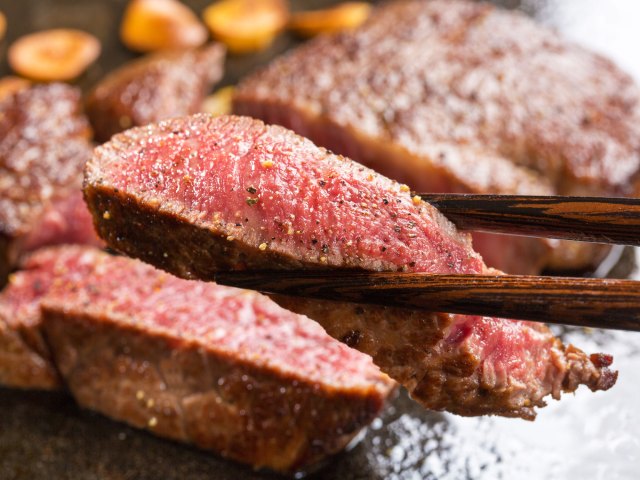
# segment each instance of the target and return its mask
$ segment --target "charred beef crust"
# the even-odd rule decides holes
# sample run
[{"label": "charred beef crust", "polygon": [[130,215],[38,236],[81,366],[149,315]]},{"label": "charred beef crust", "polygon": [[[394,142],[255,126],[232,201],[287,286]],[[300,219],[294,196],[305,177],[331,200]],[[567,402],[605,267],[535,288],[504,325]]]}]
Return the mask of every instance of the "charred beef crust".
[{"label": "charred beef crust", "polygon": [[[202,115],[127,131],[99,149],[87,167],[84,192],[98,230],[112,247],[186,278],[213,279],[216,270],[236,268],[326,268],[325,247],[307,237],[298,237],[308,245],[298,250],[277,242],[287,237],[287,231],[275,235],[272,247],[261,249],[265,234],[256,224],[228,221],[236,207],[221,217],[197,208],[202,199],[185,193],[181,182],[180,195],[186,194],[196,206],[165,196],[169,190],[153,176],[169,174],[193,187],[195,179],[207,185],[203,173],[229,178],[237,192],[219,191],[235,203],[254,190],[250,187],[246,192],[231,180],[243,182],[242,169],[265,176],[252,179],[263,188],[272,184],[284,190],[273,191],[274,209],[288,204],[290,180],[283,180],[276,171],[251,167],[249,163],[232,167],[233,175],[220,171],[222,164],[236,165],[232,159],[261,163],[261,150],[268,159],[275,150],[269,140],[276,137],[286,152],[275,161],[283,162],[281,172],[303,175],[300,180],[306,187],[304,194],[317,209],[314,194],[325,199],[327,182],[315,178],[317,167],[332,177],[334,189],[341,187],[341,175],[358,175],[357,185],[375,190],[376,199],[388,196],[375,211],[392,213],[397,201],[417,212],[421,204],[411,200],[407,191],[398,195],[398,185],[346,160],[336,157],[277,127],[266,127],[260,122],[238,117],[214,118]],[[606,389],[614,383],[616,374],[593,364],[583,352],[563,345],[541,324],[407,311],[277,297],[278,301],[288,308],[319,321],[331,335],[372,356],[381,369],[403,384],[418,401],[429,408],[447,410],[464,415],[494,414],[534,418],[534,407],[544,405],[543,397],[550,393],[558,399],[562,390],[573,391],[581,382],[593,389]],[[461,262],[443,263],[440,268],[471,272],[484,268],[468,245],[437,212],[427,209],[421,221],[430,222],[434,233],[443,235],[449,245],[436,244],[442,258],[426,258],[424,252],[418,253],[424,269],[455,251]],[[374,252],[361,252],[348,259],[343,253],[330,260],[336,266],[376,269],[400,269],[382,249],[388,260],[374,260]],[[512,377],[509,369],[484,358],[482,337],[497,331],[498,351],[485,353],[490,357],[515,349],[519,373]],[[246,158],[227,151],[206,133],[220,135],[228,131],[227,145],[243,144],[250,153]],[[199,156],[197,145],[222,149],[220,165],[209,164],[210,158]],[[398,217],[378,226],[395,236]],[[249,141],[251,129],[262,131],[260,149]],[[256,215],[251,203],[241,201],[239,214]],[[117,171],[127,184],[124,188],[113,183],[112,174]],[[415,241],[410,234],[395,246],[402,248]],[[361,206],[344,203],[342,214]],[[350,217],[363,228],[365,217]],[[185,162],[193,158],[192,169],[183,169]],[[207,172],[198,171],[198,161],[207,167]],[[186,145],[193,156],[185,155],[181,147]],[[218,198],[219,207],[233,204]],[[213,195],[204,188],[197,195]],[[155,152],[150,158],[145,148]]]},{"label": "charred beef crust", "polygon": [[14,263],[13,256],[10,250],[11,240],[7,235],[0,233],[0,290],[4,287],[9,274]]},{"label": "charred beef crust", "polygon": [[67,386],[80,405],[164,437],[187,442],[238,461],[283,472],[294,472],[308,467],[343,448],[363,426],[371,422],[380,411],[384,397],[379,394],[356,394],[329,390],[323,386],[280,375],[239,362],[231,356],[225,357],[179,339],[111,324],[108,318],[96,318],[49,305],[44,306],[44,329],[55,359]]},{"label": "charred beef crust", "polygon": [[[640,165],[640,95],[633,79],[608,60],[569,42],[518,13],[502,11],[480,2],[403,0],[384,4],[356,31],[317,39],[285,55],[243,81],[234,92],[234,112],[288,127],[337,153],[344,154],[410,186],[417,191],[540,194],[634,195],[633,179]],[[533,273],[546,266],[556,269],[580,269],[598,261],[607,247],[563,242],[553,250],[542,240],[491,237],[489,242],[484,234],[476,243],[488,264],[511,273]]]},{"label": "charred beef crust", "polygon": [[98,141],[106,141],[113,135],[127,128],[200,111],[204,99],[215,83],[219,81],[223,74],[224,48],[221,44],[211,44],[198,49],[163,52],[152,54],[126,64],[107,75],[89,94],[86,103],[86,109]]},{"label": "charred beef crust", "polygon": [[[216,272],[222,269],[243,269],[271,267],[275,269],[322,268],[299,260],[293,256],[261,251],[255,247],[243,244],[225,242],[226,235],[213,228],[195,227],[189,220],[174,213],[169,213],[129,195],[125,192],[102,186],[98,184],[88,184],[84,190],[85,200],[94,213],[94,225],[99,235],[114,249],[186,279],[213,279]],[[194,251],[193,245],[202,247]],[[103,219],[107,211],[108,220]]]},{"label": "charred beef crust", "polygon": [[0,385],[13,388],[48,390],[56,390],[62,386],[59,376],[47,352],[43,352],[36,348],[26,339],[41,334],[39,330],[31,329],[26,334],[26,338],[21,331],[8,325],[2,308],[0,306]]}]

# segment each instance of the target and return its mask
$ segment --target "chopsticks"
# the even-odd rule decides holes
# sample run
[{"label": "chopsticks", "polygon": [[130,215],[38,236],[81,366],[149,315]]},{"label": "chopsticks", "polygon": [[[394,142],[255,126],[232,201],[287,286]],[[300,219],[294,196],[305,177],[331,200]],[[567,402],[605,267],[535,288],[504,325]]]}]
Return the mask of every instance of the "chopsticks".
[{"label": "chopsticks", "polygon": [[221,284],[260,291],[264,293],[304,297],[462,314],[500,317],[586,327],[640,331],[640,282],[629,280],[507,275],[437,274],[351,271],[347,270],[322,270],[284,271],[218,272],[214,280]]},{"label": "chopsticks", "polygon": [[469,194],[418,194],[422,199],[433,205],[461,229],[469,230],[495,232],[508,234],[626,245],[640,246],[640,199],[632,198],[578,197],[554,196],[479,195]]},{"label": "chopsticks", "polygon": [[[280,271],[218,272],[214,280],[222,284],[275,294],[461,314],[510,318],[585,327],[640,331],[640,282],[629,280],[511,275],[442,274],[382,272],[338,270]],[[640,199],[623,198],[452,194],[419,194],[422,199],[433,205],[461,229],[572,240],[640,246]]]}]

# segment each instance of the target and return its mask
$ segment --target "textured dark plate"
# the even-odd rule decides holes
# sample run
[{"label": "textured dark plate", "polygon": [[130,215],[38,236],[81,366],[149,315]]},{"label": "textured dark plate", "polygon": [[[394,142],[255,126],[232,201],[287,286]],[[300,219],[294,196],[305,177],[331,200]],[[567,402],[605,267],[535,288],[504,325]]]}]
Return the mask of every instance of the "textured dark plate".
[{"label": "textured dark plate", "polygon": [[[401,394],[355,448],[334,458],[311,478],[342,479],[566,479],[634,479],[640,476],[640,410],[637,405],[640,376],[640,334],[572,331],[563,335],[588,351],[606,351],[615,354],[615,365],[620,371],[620,380],[612,391],[595,394],[583,390],[542,410],[534,423],[500,418],[464,418],[422,410]],[[222,480],[274,478],[180,444],[162,440],[78,408],[67,395],[0,390],[0,479],[113,479]],[[92,32],[102,40],[104,50],[99,62],[78,82],[86,88],[115,66],[134,56],[118,42],[117,29],[125,0],[0,0],[0,9],[8,15],[8,38],[0,44],[0,73],[6,74],[6,46],[19,35],[49,27],[78,27]],[[510,8],[520,8],[576,38],[611,55],[628,70],[640,78],[640,57],[636,52],[640,37],[636,22],[640,15],[640,3],[635,0],[598,1],[594,0],[502,1]],[[254,56],[229,58],[224,84],[229,84],[296,43],[293,39],[282,35],[270,51]],[[628,250],[612,275],[632,276],[634,251]],[[333,3],[325,0],[291,0],[295,8]],[[187,1],[198,13],[210,0]]]}]

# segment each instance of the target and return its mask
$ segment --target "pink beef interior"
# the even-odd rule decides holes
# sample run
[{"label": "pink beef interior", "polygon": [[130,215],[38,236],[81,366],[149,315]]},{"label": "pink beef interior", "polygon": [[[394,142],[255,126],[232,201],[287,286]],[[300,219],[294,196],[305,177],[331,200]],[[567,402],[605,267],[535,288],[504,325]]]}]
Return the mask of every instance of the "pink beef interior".
[{"label": "pink beef interior", "polygon": [[102,246],[103,242],[99,238],[94,229],[92,219],[82,198],[82,193],[79,189],[53,202],[41,219],[38,228],[31,231],[24,241],[23,250],[27,252],[34,251],[41,247],[68,244]]},{"label": "pink beef interior", "polygon": [[109,185],[167,202],[177,209],[186,207],[198,223],[222,222],[244,241],[256,246],[266,242],[269,249],[300,257],[311,262],[325,262],[331,265],[412,271],[481,273],[484,267],[480,256],[472,250],[469,238],[456,232],[454,227],[431,206],[423,202],[415,203],[405,187],[343,157],[329,156],[311,142],[280,128],[266,128],[261,122],[231,117],[215,120],[202,115],[188,128],[182,128],[173,133],[165,131],[146,142],[142,148],[122,151],[109,167]]}]

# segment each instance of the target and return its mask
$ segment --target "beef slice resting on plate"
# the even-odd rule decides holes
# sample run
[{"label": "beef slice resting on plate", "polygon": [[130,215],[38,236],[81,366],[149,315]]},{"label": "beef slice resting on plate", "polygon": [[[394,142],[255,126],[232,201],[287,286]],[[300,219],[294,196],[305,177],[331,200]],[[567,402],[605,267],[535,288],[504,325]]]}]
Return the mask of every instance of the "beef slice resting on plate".
[{"label": "beef slice resting on plate", "polygon": [[381,410],[395,383],[380,371],[367,356],[350,349],[327,335],[314,321],[285,310],[261,294],[212,284],[179,279],[130,258],[114,257],[90,247],[64,246],[40,250],[32,255],[0,296],[0,385],[28,388],[55,388],[65,385],[80,405],[162,436],[183,441],[251,465],[289,472],[307,468],[345,447]]},{"label": "beef slice resting on plate", "polygon": [[133,126],[143,125],[172,117],[195,113],[201,111],[203,101],[215,83],[219,81],[223,74],[225,51],[221,44],[214,43],[197,49],[166,51],[149,55],[130,62],[110,73],[89,93],[86,105],[88,115],[95,131],[96,139],[100,141],[106,141],[114,134]]},{"label": "beef slice resting on plate", "polygon": [[[399,1],[380,6],[363,26],[354,31],[316,39],[287,54],[241,82],[234,95],[234,112],[287,127],[323,146],[358,161],[419,191],[519,194],[638,195],[640,152],[640,94],[632,79],[609,60],[569,42],[520,13],[504,11],[483,3],[453,0]],[[562,270],[587,268],[601,259],[607,246],[474,233],[474,244],[490,266],[512,273],[534,273],[545,267]]]},{"label": "beef slice resting on plate", "polygon": [[64,84],[50,84],[24,89],[0,99],[0,287],[4,284],[8,273],[14,268],[24,253],[46,245],[66,243],[100,243],[93,229],[91,218],[82,199],[81,187],[83,166],[91,156],[92,146],[89,141],[91,133],[88,122],[80,110],[80,91]]},{"label": "beef slice resting on plate", "polygon": [[[245,117],[198,115],[129,130],[96,149],[86,169],[84,193],[99,232],[111,247],[185,278],[212,279],[217,271],[227,269],[334,268],[338,275],[341,268],[436,273],[487,273],[487,268],[472,247],[469,236],[461,233],[433,207],[411,196],[409,189],[351,160],[334,155],[286,129]],[[594,390],[611,388],[617,376],[606,368],[611,358],[599,355],[590,357],[572,346],[566,347],[542,324],[482,317],[454,315],[302,299],[277,298],[284,306],[317,320],[331,335],[372,356],[376,365],[406,387],[414,399],[429,408],[467,415],[494,414],[532,418],[547,394],[559,399],[561,391],[573,391],[582,383]]]}]

